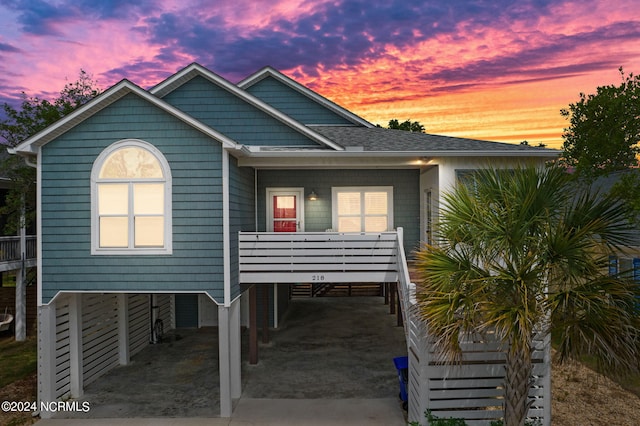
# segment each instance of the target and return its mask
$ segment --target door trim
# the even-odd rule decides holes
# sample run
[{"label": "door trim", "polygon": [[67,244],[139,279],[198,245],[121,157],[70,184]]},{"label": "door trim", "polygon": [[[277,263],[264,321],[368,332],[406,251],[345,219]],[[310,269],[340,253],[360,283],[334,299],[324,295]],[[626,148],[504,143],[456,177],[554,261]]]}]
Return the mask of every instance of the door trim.
[{"label": "door trim", "polygon": [[273,222],[272,197],[275,195],[295,195],[298,199],[297,206],[298,224],[298,228],[297,232],[304,232],[304,187],[267,187],[266,190],[266,228],[267,232],[273,232]]}]

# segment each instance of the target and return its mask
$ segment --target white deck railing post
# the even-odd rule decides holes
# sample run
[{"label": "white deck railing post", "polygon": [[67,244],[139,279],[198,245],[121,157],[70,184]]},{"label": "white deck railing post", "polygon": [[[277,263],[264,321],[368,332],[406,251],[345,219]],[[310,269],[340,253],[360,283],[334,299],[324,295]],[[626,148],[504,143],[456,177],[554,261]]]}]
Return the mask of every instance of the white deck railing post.
[{"label": "white deck railing post", "polygon": [[[47,305],[42,305],[38,307],[38,375],[39,382],[38,391],[38,398],[39,406],[43,403],[49,403],[56,400],[56,306],[56,302],[52,301]],[[53,413],[49,411],[43,411],[39,413],[41,418],[50,418]]]},{"label": "white deck railing post", "polygon": [[71,397],[78,398],[83,395],[83,351],[82,318],[82,294],[78,293],[69,294],[69,339],[70,387]]}]

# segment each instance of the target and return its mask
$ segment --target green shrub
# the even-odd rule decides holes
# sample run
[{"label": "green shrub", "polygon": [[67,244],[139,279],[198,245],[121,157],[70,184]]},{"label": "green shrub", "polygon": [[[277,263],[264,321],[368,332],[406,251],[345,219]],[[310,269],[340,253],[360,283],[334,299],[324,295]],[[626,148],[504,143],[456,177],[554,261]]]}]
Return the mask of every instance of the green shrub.
[{"label": "green shrub", "polygon": [[433,415],[430,410],[426,410],[425,415],[429,426],[467,426],[467,423],[462,419],[457,419],[453,418],[443,419],[437,417]]}]

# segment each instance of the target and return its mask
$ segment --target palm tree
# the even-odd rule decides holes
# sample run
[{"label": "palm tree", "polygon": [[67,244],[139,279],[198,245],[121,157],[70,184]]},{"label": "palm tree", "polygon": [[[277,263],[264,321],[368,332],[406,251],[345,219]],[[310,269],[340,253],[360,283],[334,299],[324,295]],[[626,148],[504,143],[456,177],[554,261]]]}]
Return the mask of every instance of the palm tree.
[{"label": "palm tree", "polygon": [[630,227],[624,210],[613,196],[592,194],[587,187],[582,189],[559,167],[521,168],[514,170],[480,170],[465,184],[459,184],[450,193],[444,194],[439,227],[440,240],[437,246],[425,246],[417,253],[417,267],[421,274],[418,293],[420,312],[441,351],[453,362],[461,356],[459,337],[465,333],[493,334],[506,346],[504,421],[505,426],[523,425],[530,405],[529,395],[534,337],[552,332],[558,340],[559,360],[575,359],[584,354],[594,355],[602,368],[619,371],[637,369],[640,346],[640,322],[637,286],[627,280],[607,275],[608,254],[630,245]]}]

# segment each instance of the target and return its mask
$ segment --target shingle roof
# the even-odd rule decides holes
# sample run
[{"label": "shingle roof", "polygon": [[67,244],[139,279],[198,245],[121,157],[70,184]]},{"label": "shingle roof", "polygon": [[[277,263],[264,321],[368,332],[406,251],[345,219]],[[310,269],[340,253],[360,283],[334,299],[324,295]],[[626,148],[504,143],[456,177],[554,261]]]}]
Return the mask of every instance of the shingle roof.
[{"label": "shingle roof", "polygon": [[404,152],[445,151],[477,151],[481,152],[492,151],[501,151],[538,153],[545,152],[553,154],[555,150],[533,146],[494,142],[445,136],[380,128],[370,128],[350,126],[316,126],[312,129],[346,148],[361,147],[365,151],[399,151]]}]

